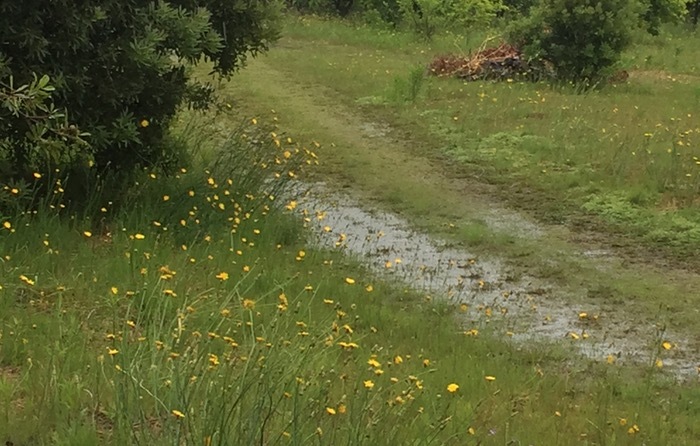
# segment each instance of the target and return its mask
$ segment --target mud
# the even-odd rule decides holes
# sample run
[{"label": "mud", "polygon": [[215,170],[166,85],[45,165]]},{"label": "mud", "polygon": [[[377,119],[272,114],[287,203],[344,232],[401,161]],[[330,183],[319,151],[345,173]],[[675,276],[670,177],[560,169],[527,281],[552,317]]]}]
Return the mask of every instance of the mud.
[{"label": "mud", "polygon": [[[448,242],[411,229],[410,225],[398,216],[358,203],[346,194],[331,191],[324,184],[316,183],[297,190],[299,207],[306,210],[310,218],[309,228],[320,246],[343,250],[360,259],[378,275],[404,283],[434,299],[447,299],[457,305],[465,332],[489,325],[502,332],[505,338],[517,344],[548,343],[567,349],[572,349],[591,359],[652,367],[658,357],[663,360],[663,372],[681,379],[697,379],[700,365],[700,354],[682,334],[663,331],[652,319],[644,320],[625,311],[623,306],[610,304],[605,306],[587,303],[588,289],[564,290],[551,283],[511,269],[500,259],[479,257],[465,249],[451,247]],[[490,228],[509,232],[522,237],[539,238],[545,231],[512,211],[493,209],[481,217]],[[611,260],[609,251],[582,251],[582,255],[605,262]],[[661,350],[661,341],[671,338],[674,343],[671,350]]]}]

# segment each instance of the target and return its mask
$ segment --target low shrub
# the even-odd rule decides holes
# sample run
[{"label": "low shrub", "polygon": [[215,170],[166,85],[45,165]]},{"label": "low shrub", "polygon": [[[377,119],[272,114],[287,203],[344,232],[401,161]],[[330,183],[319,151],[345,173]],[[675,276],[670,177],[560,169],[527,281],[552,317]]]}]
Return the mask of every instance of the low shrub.
[{"label": "low shrub", "polygon": [[511,41],[521,48],[526,56],[532,60],[543,60],[550,64],[559,80],[590,86],[610,75],[622,53],[631,43],[634,30],[637,28],[640,6],[638,2],[631,0],[542,0],[531,12],[529,16],[515,23],[509,31]]}]

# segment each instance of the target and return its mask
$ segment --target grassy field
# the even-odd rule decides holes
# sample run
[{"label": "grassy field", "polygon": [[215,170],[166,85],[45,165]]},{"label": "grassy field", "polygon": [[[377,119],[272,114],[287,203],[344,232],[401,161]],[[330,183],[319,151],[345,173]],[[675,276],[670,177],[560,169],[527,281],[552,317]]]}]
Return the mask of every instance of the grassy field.
[{"label": "grassy field", "polygon": [[[680,199],[687,190],[670,188],[664,192],[653,192],[652,179],[668,175],[669,182],[695,181],[693,151],[694,130],[679,138],[671,155],[659,136],[672,131],[655,127],[657,122],[680,122],[685,129],[692,125],[694,67],[689,58],[668,59],[667,51],[685,54],[693,51],[692,40],[666,36],[642,42],[624,57],[632,76],[629,84],[615,85],[583,95],[542,84],[473,82],[423,77],[424,65],[434,55],[476,47],[484,40],[482,35],[470,37],[443,36],[430,45],[416,41],[414,36],[310,18],[289,21],[284,38],[269,54],[250,63],[235,82],[221,86],[236,108],[270,120],[306,140],[321,142],[319,153],[324,161],[317,171],[317,178],[352,189],[354,194],[409,218],[414,226],[466,246],[484,256],[495,255],[504,260],[519,273],[543,278],[588,301],[611,305],[647,324],[667,325],[686,333],[693,344],[698,341],[693,329],[700,321],[697,314],[699,278],[694,272],[698,244],[693,241],[695,204]],[[487,217],[505,205],[523,209],[529,217],[546,223],[544,237],[518,236],[515,231],[490,225]],[[586,250],[614,251],[622,260],[611,263],[582,254]],[[664,78],[658,64],[670,64],[683,81]],[[621,135],[628,139],[629,156],[621,156]],[[643,167],[650,175],[631,175]],[[667,234],[661,239],[650,239],[651,234]],[[675,200],[675,208],[662,203]],[[411,90],[419,92],[411,101]]]},{"label": "grassy field", "polygon": [[[581,129],[537,123],[540,134],[505,121],[496,104],[573,119],[561,106],[581,100],[580,109],[596,103],[596,95],[643,96],[640,86],[577,96],[539,86],[512,84],[463,85],[452,81],[424,80],[410,73],[433,52],[450,50],[453,38],[445,38],[434,49],[416,44],[409,35],[374,32],[329,22],[301,20],[289,23],[286,38],[264,59],[256,61],[221,91],[233,111],[207,117],[183,111],[178,128],[203,155],[196,165],[170,178],[144,171],[125,200],[133,205],[114,210],[97,190],[87,213],[71,214],[62,209],[62,184],[55,184],[54,199],[34,204],[35,212],[21,211],[33,194],[33,185],[5,185],[0,193],[7,212],[0,220],[0,440],[9,445],[95,445],[402,444],[693,445],[700,435],[697,380],[679,383],[654,365],[634,367],[577,358],[568,339],[559,345],[513,344],[496,322],[466,329],[458,323],[459,308],[373,276],[357,259],[311,246],[303,229],[303,218],[318,218],[290,204],[283,191],[287,179],[323,178],[340,187],[351,182],[359,196],[375,198],[433,232],[517,257],[545,275],[544,255],[559,265],[550,275],[584,282],[594,277],[623,298],[636,298],[634,312],[648,313],[661,306],[673,326],[692,328],[698,317],[686,309],[695,304],[696,277],[672,270],[664,272],[615,266],[605,273],[568,253],[567,235],[549,237],[546,244],[493,233],[474,217],[487,204],[464,192],[471,183],[456,183],[453,161],[471,155],[468,165],[487,179],[509,182],[559,197],[566,172],[556,169],[558,149],[546,153],[539,143],[548,138],[561,142]],[[607,177],[603,168],[578,169],[581,182],[599,183],[600,191],[627,192],[627,182]],[[679,198],[677,213],[660,213],[653,205],[637,207],[661,220],[693,209]],[[585,205],[584,194],[572,186],[564,206]],[[509,153],[477,148],[488,135]],[[421,82],[415,101],[404,100],[415,82]],[[571,149],[572,166],[589,156]],[[382,128],[384,122],[399,130],[400,139]],[[619,131],[639,136],[621,119]],[[591,163],[604,151],[591,145]],[[692,64],[676,69],[691,77]],[[437,199],[450,209],[433,211]],[[691,99],[676,91],[685,108]],[[687,84],[670,82],[668,88],[686,88]],[[540,98],[536,105],[515,98]],[[210,147],[220,147],[219,156],[211,156]],[[660,343],[648,349],[665,354]],[[658,142],[642,133],[639,141]],[[464,137],[479,137],[476,147]]]},{"label": "grassy field", "polygon": [[362,110],[368,121],[385,122],[414,141],[417,147],[406,148],[406,156],[421,156],[460,164],[462,170],[507,190],[502,196],[534,212],[544,221],[582,224],[591,220],[667,252],[678,259],[698,252],[700,232],[697,196],[700,188],[700,152],[697,139],[700,74],[693,61],[698,59],[698,35],[685,29],[656,38],[646,37],[625,56],[621,67],[629,71],[631,81],[578,95],[573,89],[521,82],[466,82],[420,76],[433,56],[449,53],[465,53],[478,47],[486,36],[444,36],[431,44],[417,42],[410,34],[393,33],[317,19],[303,18],[289,22],[282,42],[252,72],[273,70],[340,103]]},{"label": "grassy field", "polygon": [[[298,165],[314,164],[315,154],[280,135],[267,144],[241,141],[241,133],[223,145],[229,161],[207,171],[196,169],[168,179],[145,171],[129,199],[134,205],[127,210],[112,210],[95,195],[93,205],[110,218],[60,215],[62,185],[56,184],[56,199],[41,204],[36,214],[5,216],[0,237],[2,260],[0,299],[0,439],[12,445],[177,444],[205,445],[258,444],[527,444],[691,444],[698,434],[697,386],[670,381],[654,367],[638,369],[578,360],[563,347],[513,346],[489,324],[465,332],[453,317],[455,310],[445,302],[431,301],[398,285],[379,281],[342,252],[317,250],[307,244],[295,211],[286,201],[274,206],[282,178],[299,175]],[[26,190],[4,189],[7,199],[31,192],[30,184]],[[270,140],[253,126],[240,132]]]}]

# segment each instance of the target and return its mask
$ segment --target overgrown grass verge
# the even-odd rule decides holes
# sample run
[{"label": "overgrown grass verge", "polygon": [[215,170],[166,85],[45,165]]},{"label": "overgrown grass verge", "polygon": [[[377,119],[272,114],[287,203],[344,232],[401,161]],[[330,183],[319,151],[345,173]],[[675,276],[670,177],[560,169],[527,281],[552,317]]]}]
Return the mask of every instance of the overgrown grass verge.
[{"label": "overgrown grass verge", "polygon": [[170,178],[144,171],[128,198],[131,206],[116,209],[97,203],[109,218],[97,219],[63,213],[60,206],[61,184],[55,184],[55,202],[31,212],[4,215],[0,235],[0,440],[16,445],[152,444],[156,445],[307,444],[501,444],[505,443],[592,444],[691,444],[698,434],[697,386],[674,383],[652,367],[641,371],[618,366],[575,360],[561,348],[513,345],[488,323],[466,330],[459,326],[449,303],[428,300],[395,284],[381,283],[341,253],[314,249],[304,240],[300,221],[286,214],[294,207],[280,200],[283,179],[297,176],[299,165],[316,160],[314,154],[287,138],[255,130],[255,124],[223,141],[223,153],[209,170],[195,168]]}]

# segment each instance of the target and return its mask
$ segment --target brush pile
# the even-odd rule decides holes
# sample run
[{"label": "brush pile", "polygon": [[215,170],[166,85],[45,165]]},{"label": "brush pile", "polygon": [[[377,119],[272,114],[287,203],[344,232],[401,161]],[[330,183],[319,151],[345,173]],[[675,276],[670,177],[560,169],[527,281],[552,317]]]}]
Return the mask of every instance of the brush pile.
[{"label": "brush pile", "polygon": [[436,76],[450,76],[472,81],[479,80],[506,79],[524,75],[530,72],[529,66],[523,59],[519,49],[507,43],[503,43],[497,47],[486,48],[482,47],[475,53],[466,56],[449,55],[436,57],[429,65],[429,73]]}]

